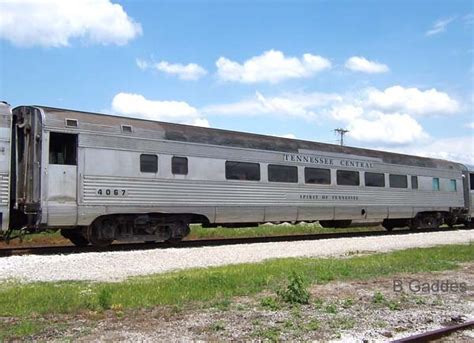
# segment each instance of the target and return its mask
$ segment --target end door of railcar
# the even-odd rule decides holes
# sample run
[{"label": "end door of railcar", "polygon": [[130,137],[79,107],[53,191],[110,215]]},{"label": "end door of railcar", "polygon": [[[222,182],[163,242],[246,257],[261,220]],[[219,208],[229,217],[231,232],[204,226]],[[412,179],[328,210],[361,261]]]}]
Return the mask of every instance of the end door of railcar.
[{"label": "end door of railcar", "polygon": [[10,189],[10,154],[11,122],[12,115],[10,105],[4,102],[0,102],[0,236],[2,236],[1,232],[7,232],[9,225],[9,217],[10,198],[9,193]]}]

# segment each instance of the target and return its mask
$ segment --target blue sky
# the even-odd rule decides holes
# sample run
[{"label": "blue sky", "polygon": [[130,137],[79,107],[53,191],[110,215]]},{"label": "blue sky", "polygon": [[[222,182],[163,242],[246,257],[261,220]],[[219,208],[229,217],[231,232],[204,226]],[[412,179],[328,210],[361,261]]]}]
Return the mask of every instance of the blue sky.
[{"label": "blue sky", "polygon": [[88,2],[68,0],[18,1],[0,0],[0,98],[14,105],[37,104],[138,117],[335,143],[334,128],[341,127],[350,130],[345,139],[348,145],[388,150],[450,159],[474,164],[474,66],[474,10],[472,1],[138,1],[92,0]]}]

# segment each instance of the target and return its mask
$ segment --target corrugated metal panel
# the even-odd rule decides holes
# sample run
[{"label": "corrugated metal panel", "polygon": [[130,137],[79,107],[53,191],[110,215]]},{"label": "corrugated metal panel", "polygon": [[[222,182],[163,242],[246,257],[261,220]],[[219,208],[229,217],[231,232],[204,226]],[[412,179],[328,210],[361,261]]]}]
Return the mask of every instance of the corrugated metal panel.
[{"label": "corrugated metal panel", "polygon": [[[300,185],[252,182],[216,182],[204,181],[127,178],[99,176],[89,176],[84,176],[83,185],[83,204],[128,205],[139,205],[148,206],[152,204],[158,206],[183,205],[209,205],[213,206],[230,205],[267,205],[312,206],[383,206],[417,206],[421,205],[429,207],[463,207],[463,198],[461,192],[438,192],[388,189],[378,190],[369,190],[363,187],[322,186],[317,188]],[[99,189],[112,191],[107,196],[103,190],[102,195],[97,194]],[[117,196],[112,195],[114,190],[120,191]],[[121,190],[125,190],[125,195],[121,195]]]},{"label": "corrugated metal panel", "polygon": [[0,174],[0,205],[3,206],[8,206],[9,204],[9,175],[7,174]]}]

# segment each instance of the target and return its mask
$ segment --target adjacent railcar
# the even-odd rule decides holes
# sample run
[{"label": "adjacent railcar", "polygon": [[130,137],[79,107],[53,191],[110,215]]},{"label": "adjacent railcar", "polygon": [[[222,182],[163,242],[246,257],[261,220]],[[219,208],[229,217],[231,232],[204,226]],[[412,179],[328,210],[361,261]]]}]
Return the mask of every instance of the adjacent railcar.
[{"label": "adjacent railcar", "polygon": [[20,106],[3,115],[0,124],[0,150],[5,158],[0,161],[0,204],[2,212],[2,230],[22,229],[31,232],[52,228],[62,229],[62,234],[76,244],[106,245],[115,240],[139,240],[143,241],[178,240],[189,234],[189,223],[201,223],[205,226],[232,226],[244,223],[318,221],[324,226],[346,226],[353,222],[382,222],[387,229],[402,226],[434,228],[442,224],[470,223],[474,177],[465,166],[454,162],[371,150],[259,135],[38,106]]}]

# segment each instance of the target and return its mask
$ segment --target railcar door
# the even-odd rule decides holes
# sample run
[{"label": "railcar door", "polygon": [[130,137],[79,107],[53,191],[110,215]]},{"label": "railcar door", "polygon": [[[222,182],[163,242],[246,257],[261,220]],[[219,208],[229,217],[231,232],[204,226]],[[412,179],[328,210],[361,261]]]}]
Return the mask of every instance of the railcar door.
[{"label": "railcar door", "polygon": [[77,157],[78,135],[73,133],[55,132],[49,132],[49,150],[48,183],[47,197],[48,205],[48,226],[68,226],[75,225],[77,221]]},{"label": "railcar door", "polygon": [[11,118],[12,116],[10,107],[7,103],[0,102],[0,233],[8,230],[9,220],[9,201],[10,199],[9,194],[10,172],[10,149],[11,127]]},{"label": "railcar door", "polygon": [[12,220],[10,226],[15,229],[18,229],[25,225],[29,227],[35,227],[39,225],[41,218],[41,167],[42,145],[42,119],[40,110],[34,107],[23,106],[13,109],[12,146],[12,167],[11,194],[14,195],[14,214],[12,210]]},{"label": "railcar door", "polygon": [[469,176],[470,185],[469,188],[470,188],[469,192],[470,202],[469,200],[470,208],[470,213],[471,217],[474,217],[474,202],[473,204],[474,198],[474,173],[470,173]]}]

